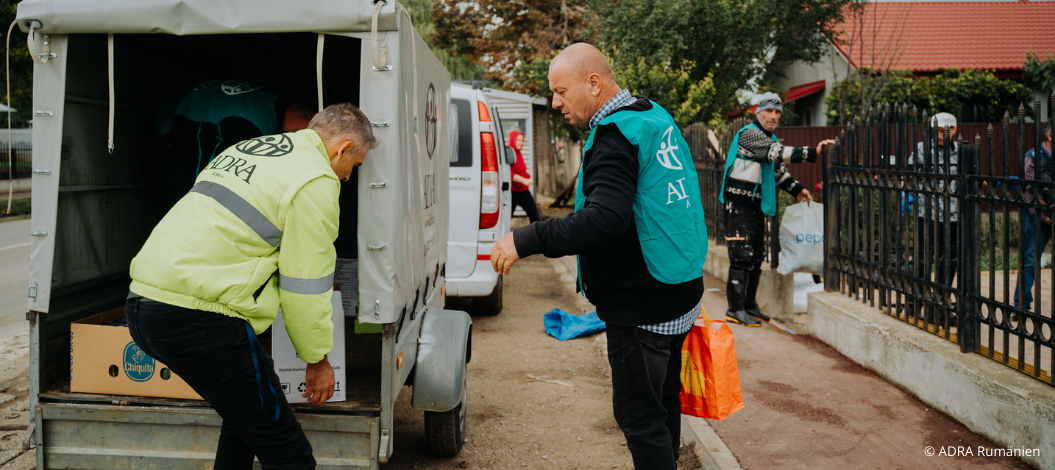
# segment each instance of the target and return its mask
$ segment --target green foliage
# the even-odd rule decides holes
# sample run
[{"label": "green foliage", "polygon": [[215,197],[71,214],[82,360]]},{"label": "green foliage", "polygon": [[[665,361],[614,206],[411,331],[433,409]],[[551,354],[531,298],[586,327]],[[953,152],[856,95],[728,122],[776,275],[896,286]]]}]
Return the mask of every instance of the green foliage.
[{"label": "green foliage", "polygon": [[1040,90],[1046,94],[1055,89],[1055,56],[1050,55],[1045,58],[1041,58],[1035,51],[1031,50],[1027,54],[1027,59],[1023,67],[1025,76],[1024,79],[1026,85],[1036,90]]},{"label": "green foliage", "polygon": [[433,38],[436,33],[436,27],[432,19],[432,11],[433,5],[430,0],[406,0],[402,2],[410,14],[415,29],[428,45],[438,59],[451,74],[452,80],[482,80],[485,72],[483,68],[470,62],[463,57],[451,55],[447,50],[435,45]]},{"label": "green foliage", "polygon": [[[11,106],[18,111],[11,114],[12,123],[13,127],[26,127],[31,118],[32,96],[32,85],[33,63],[27,49],[26,35],[15,28],[9,41],[6,35],[7,29],[15,19],[18,2],[13,0],[0,0],[0,31],[4,35],[4,39],[10,46],[10,85],[11,93],[10,100]],[[6,83],[2,83],[0,87],[1,104],[7,105],[7,92]],[[0,126],[6,126],[6,116],[0,116]]]},{"label": "green foliage", "polygon": [[[1032,102],[1029,88],[1016,81],[997,78],[992,71],[976,70],[939,69],[934,77],[915,77],[908,71],[898,71],[884,86],[874,103],[899,103],[910,107],[915,106],[921,115],[925,109],[931,115],[938,112],[950,112],[963,122],[999,121],[1006,111],[1016,114],[1019,104]],[[861,115],[861,81],[850,79],[835,84],[832,93],[825,99],[828,107],[828,125],[838,125],[838,93],[847,93],[847,116]],[[860,69],[854,73],[869,74],[869,69]]]},{"label": "green foliage", "polygon": [[18,199],[11,201],[11,214],[6,213],[8,202],[5,196],[3,199],[0,199],[0,217],[10,217],[27,216],[31,214],[31,199]]},{"label": "green foliage", "polygon": [[841,17],[841,10],[850,0],[775,0],[751,2],[671,0],[592,0],[588,24],[598,46],[609,55],[614,70],[625,78],[623,85],[664,105],[681,123],[714,121],[736,106],[736,91],[746,86],[752,78],[761,76],[771,62],[804,60],[810,62],[819,60],[834,26]]}]

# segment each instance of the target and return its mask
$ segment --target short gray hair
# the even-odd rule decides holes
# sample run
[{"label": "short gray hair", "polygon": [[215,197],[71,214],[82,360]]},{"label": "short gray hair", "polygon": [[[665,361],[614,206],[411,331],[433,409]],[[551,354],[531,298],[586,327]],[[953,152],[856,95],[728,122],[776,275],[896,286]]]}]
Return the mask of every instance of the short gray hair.
[{"label": "short gray hair", "polygon": [[380,143],[373,135],[370,122],[364,113],[356,107],[348,103],[339,103],[328,106],[314,116],[308,124],[308,128],[316,131],[328,145],[341,140],[350,140],[359,144],[365,144],[371,149],[375,148]]}]

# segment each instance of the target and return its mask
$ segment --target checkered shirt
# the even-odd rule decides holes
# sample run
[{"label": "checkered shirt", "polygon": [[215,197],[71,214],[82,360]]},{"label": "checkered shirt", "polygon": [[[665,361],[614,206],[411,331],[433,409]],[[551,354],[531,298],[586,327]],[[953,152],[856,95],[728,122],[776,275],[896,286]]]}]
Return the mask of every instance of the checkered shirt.
[{"label": "checkered shirt", "polygon": [[592,130],[598,125],[600,121],[617,109],[635,102],[637,100],[625,89],[623,89],[602,106],[589,121],[589,128]]},{"label": "checkered shirt", "polygon": [[656,324],[638,326],[641,328],[651,332],[666,335],[677,335],[685,333],[689,331],[696,320],[700,316],[702,308],[702,297],[701,301],[688,313],[676,319],[667,322]]}]

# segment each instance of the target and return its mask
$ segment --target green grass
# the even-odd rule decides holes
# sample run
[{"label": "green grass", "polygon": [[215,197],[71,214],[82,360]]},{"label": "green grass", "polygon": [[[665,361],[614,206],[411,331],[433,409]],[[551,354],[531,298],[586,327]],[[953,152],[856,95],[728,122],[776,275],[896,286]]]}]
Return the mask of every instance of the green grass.
[{"label": "green grass", "polygon": [[6,198],[0,201],[0,218],[15,217],[20,217],[24,218],[31,214],[31,199],[17,199],[11,202],[11,214],[6,214],[7,206]]}]

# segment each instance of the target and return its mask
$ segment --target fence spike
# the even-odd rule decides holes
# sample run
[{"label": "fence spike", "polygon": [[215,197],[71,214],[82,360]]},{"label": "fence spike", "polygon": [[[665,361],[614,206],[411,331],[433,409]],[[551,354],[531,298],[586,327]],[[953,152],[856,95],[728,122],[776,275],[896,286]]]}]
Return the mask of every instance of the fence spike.
[{"label": "fence spike", "polygon": [[1018,115],[1020,118],[1025,116],[1025,108],[1023,103],[1020,103],[1020,105],[1018,111]]},{"label": "fence spike", "polygon": [[1008,111],[1005,111],[1005,114],[1003,118],[1004,123],[1006,124],[1010,122],[1010,115]]},{"label": "fence spike", "polygon": [[916,106],[914,105],[913,104],[912,110],[913,118],[919,117],[918,116],[918,110]]},{"label": "fence spike", "polygon": [[992,123],[989,123],[987,130],[987,134],[991,136],[993,134],[994,130]]},{"label": "fence spike", "polygon": [[885,102],[884,105],[884,109],[886,113],[889,113],[891,110],[891,106],[889,102]]},{"label": "fence spike", "polygon": [[963,141],[964,142],[962,133],[959,133],[957,137],[957,142],[962,145]]},{"label": "fence spike", "polygon": [[982,139],[980,135],[981,134],[976,133],[975,141],[975,145],[981,145]]}]

